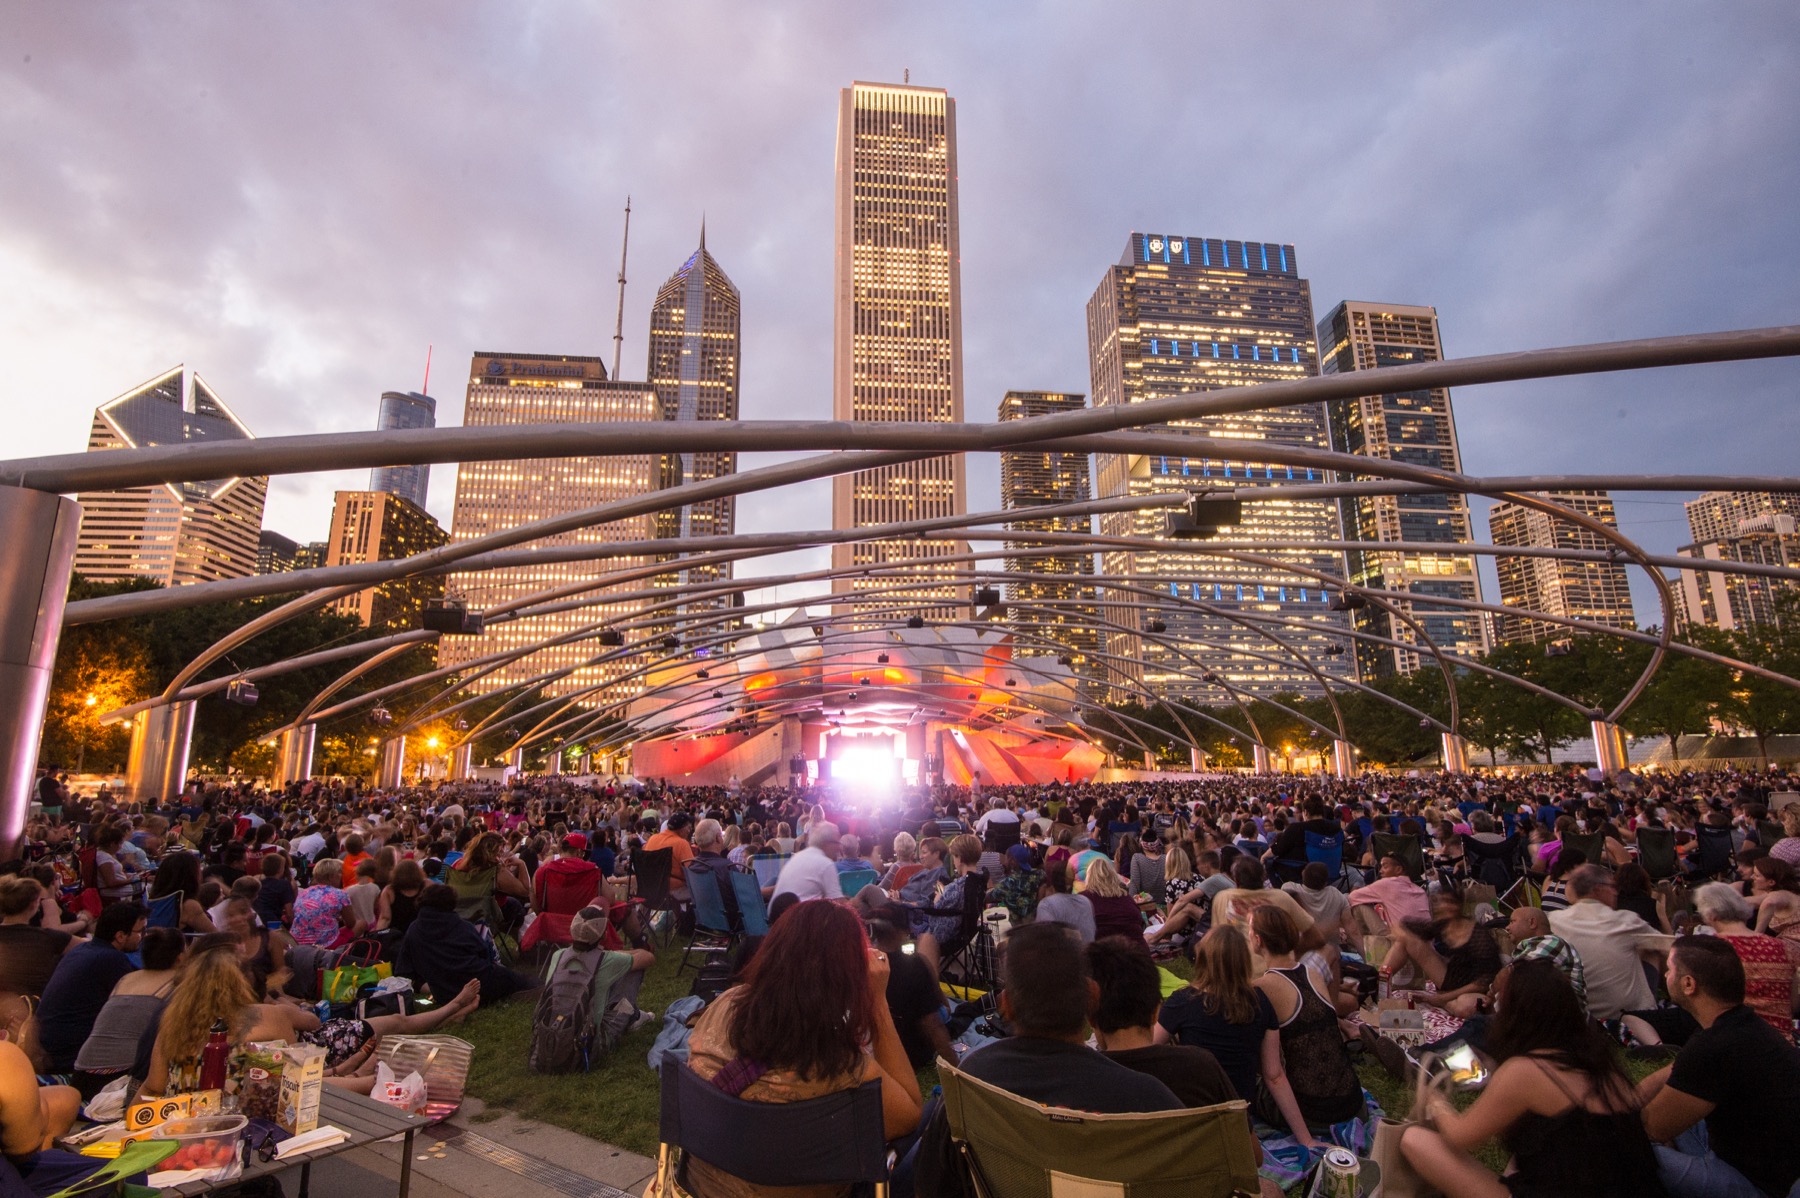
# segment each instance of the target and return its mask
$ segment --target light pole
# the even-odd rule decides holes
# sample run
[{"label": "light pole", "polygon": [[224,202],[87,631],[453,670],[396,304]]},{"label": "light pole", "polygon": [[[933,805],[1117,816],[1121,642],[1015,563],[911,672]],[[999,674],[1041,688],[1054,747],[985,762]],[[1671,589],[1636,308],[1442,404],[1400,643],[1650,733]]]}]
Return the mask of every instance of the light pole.
[{"label": "light pole", "polygon": [[85,697],[84,706],[84,718],[81,725],[81,732],[78,744],[78,760],[76,774],[85,774],[85,748],[89,733],[89,724],[92,719],[92,709],[98,704],[97,696],[90,691]]}]

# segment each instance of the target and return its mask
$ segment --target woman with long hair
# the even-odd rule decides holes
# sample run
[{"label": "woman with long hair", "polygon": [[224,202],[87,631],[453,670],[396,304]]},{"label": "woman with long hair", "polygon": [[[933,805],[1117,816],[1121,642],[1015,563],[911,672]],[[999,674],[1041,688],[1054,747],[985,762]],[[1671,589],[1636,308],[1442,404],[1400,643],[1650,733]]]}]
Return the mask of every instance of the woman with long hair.
[{"label": "woman with long hair", "polygon": [[[1400,1148],[1408,1161],[1436,1190],[1462,1198],[1546,1198],[1573,1194],[1601,1198],[1652,1198],[1665,1193],[1633,1088],[1613,1045],[1589,1020],[1566,975],[1547,959],[1517,961],[1510,970],[1488,1038],[1490,1052],[1500,1063],[1475,1104],[1460,1113],[1442,1093],[1430,1093],[1427,1110],[1411,1112],[1422,1123],[1405,1130]],[[1503,1181],[1471,1157],[1476,1148],[1497,1137],[1512,1156],[1514,1170]]]},{"label": "woman with long hair", "polygon": [[266,978],[286,971],[287,950],[291,942],[284,933],[257,924],[251,902],[246,898],[235,895],[225,901],[221,931],[236,940],[240,961],[252,976]]},{"label": "woman with long hair", "polygon": [[1321,1129],[1362,1114],[1365,1108],[1362,1087],[1346,1049],[1328,986],[1305,964],[1297,960],[1301,934],[1293,918],[1283,908],[1259,904],[1250,915],[1249,942],[1251,950],[1265,959],[1268,969],[1254,984],[1268,999],[1275,1016],[1281,1068],[1290,1088],[1288,1101],[1271,1085],[1254,1108],[1259,1117],[1274,1126],[1286,1124],[1303,1145],[1312,1140],[1309,1128]]},{"label": "woman with long hair", "polygon": [[[806,1100],[854,1088],[868,1081],[880,1081],[885,1133],[891,1141],[917,1129],[922,1108],[917,1083],[884,997],[890,967],[885,953],[869,946],[863,924],[846,906],[816,900],[799,904],[774,923],[748,968],[744,983],[724,992],[702,1015],[690,1039],[690,1067],[728,1094],[747,1101],[782,1103]],[[691,1157],[685,1162],[689,1191],[713,1198],[769,1198],[799,1192],[753,1185]],[[850,1187],[803,1190],[806,1195],[849,1194]]]},{"label": "woman with long hair", "polygon": [[374,930],[377,934],[387,934],[392,940],[402,936],[417,915],[420,897],[427,883],[423,868],[417,860],[407,859],[396,863],[392,876],[378,898],[376,920]]},{"label": "woman with long hair", "polygon": [[164,857],[154,873],[147,900],[153,907],[158,900],[178,894],[182,896],[178,925],[185,932],[206,934],[217,931],[199,898],[202,882],[199,856],[190,853],[176,852]]},{"label": "woman with long hair", "polygon": [[531,898],[530,879],[523,862],[515,855],[504,854],[505,840],[498,832],[483,832],[470,843],[464,855],[446,872],[444,880],[457,891],[457,911],[465,920],[494,919],[496,910],[502,926],[491,929],[497,932],[515,927],[522,921],[526,904]]},{"label": "woman with long hair", "polygon": [[1117,935],[1142,939],[1144,927],[1142,915],[1135,900],[1108,859],[1097,857],[1090,861],[1083,876],[1083,893],[1093,907],[1096,939]]},{"label": "woman with long hair", "polygon": [[1158,1044],[1173,1042],[1206,1049],[1218,1060],[1242,1100],[1256,1102],[1260,1080],[1286,1106],[1294,1101],[1283,1071],[1276,1017],[1267,996],[1252,984],[1252,960],[1245,936],[1236,926],[1220,926],[1209,931],[1194,950],[1194,975],[1189,985],[1166,998],[1158,1015],[1155,1039]]},{"label": "woman with long hair", "polygon": [[381,1034],[423,1034],[448,1021],[459,1021],[479,1003],[479,986],[472,982],[439,1009],[418,1014],[321,1021],[311,1010],[293,1000],[272,1002],[262,1000],[240,961],[237,942],[227,934],[204,937],[194,945],[164,1010],[142,1092],[146,1095],[179,1094],[198,1089],[202,1054],[215,1024],[223,1023],[231,1045],[273,1040],[314,1044],[327,1050],[327,1079],[344,1078],[343,1084],[366,1093],[373,1083],[372,1058]]}]

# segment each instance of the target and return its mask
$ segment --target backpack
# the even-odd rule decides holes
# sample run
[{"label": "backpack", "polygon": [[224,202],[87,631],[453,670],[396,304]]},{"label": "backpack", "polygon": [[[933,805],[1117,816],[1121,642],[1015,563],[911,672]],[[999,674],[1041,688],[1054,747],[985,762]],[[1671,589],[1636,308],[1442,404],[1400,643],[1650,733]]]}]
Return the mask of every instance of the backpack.
[{"label": "backpack", "polygon": [[601,951],[574,951],[563,950],[554,961],[534,1011],[528,1065],[534,1073],[560,1073],[589,1068],[595,1032],[592,1015],[594,980],[603,956]]}]

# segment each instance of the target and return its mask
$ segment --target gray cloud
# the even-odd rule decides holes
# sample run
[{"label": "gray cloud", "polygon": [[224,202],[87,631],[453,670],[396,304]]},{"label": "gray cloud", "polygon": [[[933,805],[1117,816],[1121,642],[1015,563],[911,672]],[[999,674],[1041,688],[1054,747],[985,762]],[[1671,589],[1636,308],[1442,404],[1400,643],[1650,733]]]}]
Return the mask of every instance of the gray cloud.
[{"label": "gray cloud", "polygon": [[[988,420],[1007,387],[1088,388],[1083,305],[1132,228],[1293,242],[1320,311],[1344,297],[1437,305],[1451,354],[1794,321],[1800,311],[1793,196],[1800,191],[1800,39],[1788,4],[1509,7],[1459,10],[1423,5],[847,5],[115,4],[74,6],[25,0],[0,19],[0,324],[13,454],[79,448],[93,406],[180,360],[192,364],[264,435],[368,427],[381,389],[418,386],[428,343],[442,420],[460,418],[463,365],[477,348],[609,353],[623,196],[635,201],[624,374],[641,376],[649,296],[691,249],[704,212],[712,250],[744,292],[746,417],[824,416],[829,410],[832,165],[836,90],[856,78],[945,85],[959,100],[968,417]],[[1774,362],[1466,389],[1456,399],[1470,470],[1788,470],[1797,431],[1793,363]],[[323,536],[333,487],[363,485],[361,474],[276,480],[267,523],[293,536]],[[742,500],[744,530],[819,523],[825,487]],[[1684,539],[1680,508],[1648,495],[1623,505],[1626,529],[1664,551]],[[997,506],[995,469],[971,467],[971,506]],[[434,470],[431,506],[448,515],[454,471]]]}]

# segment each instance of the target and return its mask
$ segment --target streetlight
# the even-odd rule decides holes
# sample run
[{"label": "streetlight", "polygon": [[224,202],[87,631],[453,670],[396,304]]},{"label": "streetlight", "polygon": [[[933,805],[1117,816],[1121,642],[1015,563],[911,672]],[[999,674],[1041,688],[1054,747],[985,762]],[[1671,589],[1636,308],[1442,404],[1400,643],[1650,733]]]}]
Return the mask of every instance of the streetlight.
[{"label": "streetlight", "polygon": [[[76,774],[85,774],[85,749],[88,736],[88,721],[84,720],[81,724],[81,733],[78,744],[78,761]],[[84,707],[90,714],[98,702],[97,696],[89,691],[85,696]]]}]

